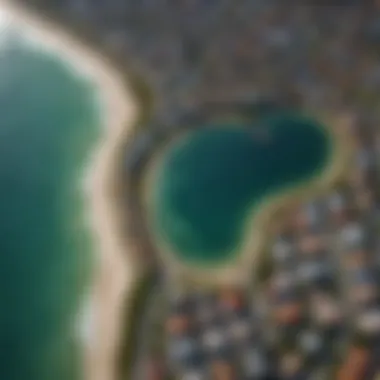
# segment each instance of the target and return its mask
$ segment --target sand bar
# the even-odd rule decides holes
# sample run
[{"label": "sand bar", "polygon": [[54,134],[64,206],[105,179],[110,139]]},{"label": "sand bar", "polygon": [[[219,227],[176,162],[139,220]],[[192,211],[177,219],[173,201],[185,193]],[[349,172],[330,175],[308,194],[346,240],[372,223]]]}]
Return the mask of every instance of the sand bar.
[{"label": "sand bar", "polygon": [[91,323],[82,339],[84,350],[86,380],[112,380],[116,378],[115,358],[120,345],[121,313],[121,305],[138,276],[138,271],[131,257],[133,253],[125,244],[126,236],[121,236],[118,206],[112,197],[111,189],[115,179],[115,170],[117,157],[131,131],[137,116],[136,102],[132,94],[124,85],[123,79],[119,72],[108,64],[103,56],[77,41],[62,28],[37,14],[6,0],[0,0],[0,17],[4,28],[10,25],[14,25],[26,31],[29,40],[37,43],[41,48],[59,55],[81,76],[88,78],[100,91],[101,103],[104,108],[104,128],[98,145],[94,151],[85,175],[84,188],[88,202],[88,221],[92,229],[97,249],[96,273],[91,292],[87,297],[86,322]]}]

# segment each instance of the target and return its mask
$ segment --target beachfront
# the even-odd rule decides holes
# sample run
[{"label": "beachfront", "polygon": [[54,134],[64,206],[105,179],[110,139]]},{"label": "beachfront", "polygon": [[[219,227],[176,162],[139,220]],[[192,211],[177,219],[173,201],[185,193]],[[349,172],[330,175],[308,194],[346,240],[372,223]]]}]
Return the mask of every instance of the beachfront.
[{"label": "beachfront", "polygon": [[92,230],[96,248],[96,269],[90,295],[85,296],[92,301],[86,305],[89,309],[84,314],[91,314],[90,332],[82,343],[84,351],[86,379],[116,379],[116,358],[120,343],[121,317],[121,304],[126,301],[127,289],[134,284],[139,274],[132,257],[135,247],[124,243],[126,238],[121,227],[120,210],[114,199],[114,186],[117,186],[120,150],[124,148],[124,144],[130,134],[137,115],[136,103],[133,96],[124,85],[119,73],[111,67],[101,55],[89,49],[74,39],[55,24],[9,1],[0,1],[1,17],[8,19],[10,23],[24,30],[28,37],[45,49],[62,57],[73,70],[86,77],[96,85],[99,91],[104,114],[104,127],[101,139],[88,164],[83,181],[83,189],[86,193],[88,201],[87,207],[88,227]]},{"label": "beachfront", "polygon": [[[370,369],[367,362],[373,354],[374,339],[379,333],[378,285],[372,279],[378,272],[378,241],[376,231],[379,201],[377,190],[379,146],[377,128],[379,121],[376,103],[378,88],[378,61],[374,53],[379,40],[376,10],[371,8],[303,7],[284,7],[282,1],[266,8],[262,2],[211,2],[195,1],[172,4],[158,0],[154,2],[111,2],[110,7],[82,2],[78,7],[68,4],[57,7],[59,12],[67,12],[79,23],[88,23],[118,51],[127,56],[137,57],[154,87],[162,95],[154,116],[160,128],[174,129],[184,112],[209,100],[220,99],[227,103],[235,98],[277,97],[286,102],[291,100],[318,110],[328,109],[345,117],[356,146],[355,159],[349,181],[329,194],[308,200],[301,207],[289,208],[290,221],[277,231],[275,238],[267,253],[274,269],[264,285],[254,293],[229,289],[214,293],[191,290],[184,292],[165,288],[170,305],[161,325],[165,327],[165,348],[158,352],[143,348],[138,365],[150,369],[149,379],[164,378],[166,372],[173,372],[185,379],[234,378],[308,379],[313,376],[325,379],[330,366],[340,361],[333,355],[347,346],[347,339],[353,342],[339,378],[343,380],[362,378],[363,369],[376,370],[376,362]],[[363,365],[350,372],[349,361],[359,356]],[[348,323],[353,324],[361,339],[351,339]],[[348,303],[353,313],[343,313]],[[170,365],[163,370],[159,364],[164,361]],[[343,267],[348,276],[339,276]],[[148,128],[155,131],[157,124]],[[107,18],[107,27],[102,21]]]}]

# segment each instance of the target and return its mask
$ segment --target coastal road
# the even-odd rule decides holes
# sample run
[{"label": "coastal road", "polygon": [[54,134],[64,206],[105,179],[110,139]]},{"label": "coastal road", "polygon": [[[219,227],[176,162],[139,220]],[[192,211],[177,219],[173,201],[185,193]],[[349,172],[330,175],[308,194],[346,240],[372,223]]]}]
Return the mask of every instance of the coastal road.
[{"label": "coastal road", "polygon": [[163,288],[162,279],[158,271],[153,281],[152,290],[145,301],[144,308],[137,328],[138,332],[138,339],[136,343],[133,366],[131,372],[130,380],[139,380],[144,379],[148,380],[147,367],[147,361],[150,346],[155,332],[154,325],[159,321],[162,314],[165,311],[164,306],[161,301]]}]

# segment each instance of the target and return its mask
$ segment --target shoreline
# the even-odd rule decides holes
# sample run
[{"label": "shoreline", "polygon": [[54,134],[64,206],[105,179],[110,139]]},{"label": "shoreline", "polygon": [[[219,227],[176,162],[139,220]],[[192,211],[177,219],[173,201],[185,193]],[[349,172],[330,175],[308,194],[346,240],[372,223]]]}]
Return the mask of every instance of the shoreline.
[{"label": "shoreline", "polygon": [[[321,124],[328,134],[332,144],[331,161],[326,168],[312,177],[307,181],[289,189],[285,189],[279,194],[262,201],[259,208],[253,213],[253,217],[246,223],[246,231],[245,236],[249,236],[245,240],[239,254],[234,256],[229,262],[212,267],[206,266],[202,267],[182,261],[176,257],[176,255],[152,228],[153,223],[149,215],[149,211],[152,207],[152,197],[149,190],[153,185],[157,171],[162,162],[164,153],[170,144],[183,137],[186,133],[181,133],[176,139],[171,137],[168,142],[155,153],[155,159],[150,162],[144,177],[143,193],[144,207],[144,212],[147,217],[150,233],[158,244],[158,253],[162,261],[166,262],[168,270],[166,272],[168,277],[176,284],[187,286],[217,287],[224,286],[244,286],[248,281],[252,281],[253,273],[257,274],[257,270],[262,260],[262,254],[271,238],[271,226],[275,215],[280,214],[309,199],[329,191],[346,173],[350,166],[353,143],[347,131],[350,120],[346,120],[339,115],[323,115],[318,118],[322,120]],[[255,263],[259,264],[255,269]]]},{"label": "shoreline", "polygon": [[[10,22],[27,31],[28,38],[49,52],[56,54],[74,70],[76,75],[83,77],[93,83],[100,95],[103,118],[103,127],[96,147],[92,152],[83,185],[84,192],[88,201],[86,208],[88,226],[96,247],[95,270],[90,294],[84,294],[83,299],[87,301],[84,314],[91,317],[93,324],[86,339],[82,336],[78,340],[84,353],[84,374],[86,379],[97,380],[116,380],[117,372],[116,362],[121,344],[121,332],[124,328],[123,313],[126,301],[132,299],[134,286],[142,275],[142,269],[137,260],[133,260],[136,247],[132,240],[128,248],[125,242],[127,228],[121,233],[119,204],[113,199],[115,181],[118,180],[116,170],[120,151],[124,148],[128,136],[132,136],[137,117],[137,102],[134,96],[124,83],[124,78],[120,72],[108,62],[105,56],[86,46],[55,23],[20,5],[4,0],[0,0],[2,16],[9,16]],[[83,317],[83,310],[79,310],[79,317]],[[130,251],[127,256],[126,250]]]}]

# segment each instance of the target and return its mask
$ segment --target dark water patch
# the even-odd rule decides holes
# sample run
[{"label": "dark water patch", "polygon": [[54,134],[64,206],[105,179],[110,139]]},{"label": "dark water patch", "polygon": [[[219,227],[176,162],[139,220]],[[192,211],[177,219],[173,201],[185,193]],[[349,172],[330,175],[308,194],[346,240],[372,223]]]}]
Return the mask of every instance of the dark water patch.
[{"label": "dark water patch", "polygon": [[263,200],[293,186],[297,186],[313,177],[326,166],[330,156],[331,140],[325,129],[314,120],[288,112],[265,117],[258,120],[255,124],[242,126],[226,125],[219,128],[206,128],[191,132],[182,140],[169,149],[159,170],[158,181],[155,185],[152,211],[154,228],[160,239],[164,240],[180,259],[187,262],[199,263],[203,265],[220,263],[233,257],[242,245],[247,218],[255,211]]}]

